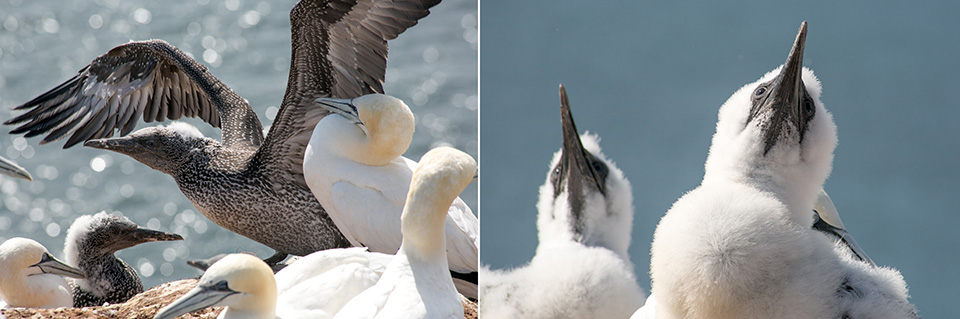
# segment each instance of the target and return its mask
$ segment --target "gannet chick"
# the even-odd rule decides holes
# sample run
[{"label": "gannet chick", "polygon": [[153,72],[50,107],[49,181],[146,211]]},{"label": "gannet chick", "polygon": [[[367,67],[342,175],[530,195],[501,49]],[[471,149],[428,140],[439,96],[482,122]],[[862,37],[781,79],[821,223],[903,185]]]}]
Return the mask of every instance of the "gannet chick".
[{"label": "gannet chick", "polygon": [[[835,206],[825,190],[821,189],[819,193],[813,209],[814,215],[814,222],[812,228],[830,236],[836,239],[837,250],[841,254],[851,254],[854,259],[876,266],[876,265],[856,243],[853,238],[846,230],[841,220],[838,212]],[[655,295],[651,294],[646,300],[645,304],[635,312],[631,319],[651,319],[656,318],[656,302]],[[848,253],[844,253],[843,247],[847,249]]]},{"label": "gannet chick", "polygon": [[272,269],[256,257],[246,254],[231,254],[222,258],[209,267],[199,281],[197,287],[158,312],[154,318],[174,318],[185,313],[213,306],[227,306],[218,318],[330,318],[347,302],[362,291],[374,285],[393,256],[367,252],[365,248],[348,248],[321,251],[303,257],[274,275]]},{"label": "gannet chick", "polygon": [[123,216],[116,216],[102,212],[92,215],[84,215],[77,218],[67,231],[64,252],[68,263],[76,266],[84,273],[86,278],[73,280],[74,287],[73,307],[101,306],[105,303],[115,304],[124,302],[135,295],[145,291],[140,278],[134,269],[114,255],[117,251],[143,243],[157,241],[171,241],[183,239],[180,235],[142,228]]},{"label": "gannet chick", "polygon": [[[328,109],[332,114],[322,119],[315,128],[305,152],[303,171],[308,186],[345,237],[355,246],[363,246],[375,252],[395,254],[401,245],[401,215],[410,185],[411,177],[418,164],[402,155],[410,145],[414,131],[414,115],[403,101],[388,95],[369,94],[351,100],[317,99],[318,106]],[[444,225],[448,263],[451,270],[465,277],[472,275],[472,283],[458,281],[458,290],[466,296],[477,299],[476,274],[478,267],[478,220],[467,205],[457,196],[449,207]]]},{"label": "gannet chick", "polygon": [[835,124],[820,100],[821,86],[813,72],[801,67],[807,26],[804,21],[785,64],[735,92],[720,108],[716,130],[705,166],[705,175],[699,187],[681,197],[666,214],[657,227],[651,249],[652,292],[657,295],[657,318],[914,318],[915,312],[908,302],[905,283],[896,271],[852,260],[849,253],[839,254],[838,249],[849,251],[844,244],[835,245],[829,236],[813,228],[813,209],[819,191],[830,172],[837,139]]},{"label": "gannet chick", "polygon": [[473,179],[477,172],[477,164],[468,154],[449,147],[439,147],[431,150],[423,156],[413,174],[401,217],[401,226],[403,238],[401,246],[376,285],[364,291],[351,300],[333,318],[464,318],[463,307],[450,275],[446,255],[445,225],[449,206]]},{"label": "gannet chick", "polygon": [[39,243],[31,239],[15,237],[0,244],[0,298],[10,307],[48,308],[67,307],[73,307],[73,298],[69,286],[62,276],[77,278],[84,278],[83,272],[56,259]]},{"label": "gannet chick", "polygon": [[6,175],[11,177],[23,179],[31,181],[33,180],[29,172],[20,166],[6,158],[0,156],[0,174]]},{"label": "gannet chick", "polygon": [[572,117],[565,90],[561,85],[561,121],[563,132],[563,147],[553,155],[545,183],[540,187],[538,205],[538,233],[539,243],[535,255],[528,265],[512,270],[496,270],[482,269],[479,308],[484,318],[627,318],[641,306],[644,295],[637,283],[627,250],[630,242],[633,213],[631,185],[612,161],[605,157],[599,146],[599,136],[587,133],[579,135]]}]

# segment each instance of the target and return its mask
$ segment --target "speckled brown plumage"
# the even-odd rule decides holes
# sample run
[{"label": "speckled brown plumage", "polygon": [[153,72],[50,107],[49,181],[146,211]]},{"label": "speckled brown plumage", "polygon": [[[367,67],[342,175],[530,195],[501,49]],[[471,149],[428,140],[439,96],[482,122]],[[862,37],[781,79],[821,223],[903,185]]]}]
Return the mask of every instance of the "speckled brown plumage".
[{"label": "speckled brown plumage", "polygon": [[[394,38],[425,16],[439,0],[383,1],[361,0],[302,0],[290,13],[293,46],[289,79],[283,102],[268,135],[264,138],[261,125],[250,105],[196,61],[168,43],[158,40],[132,42],[118,46],[96,59],[76,76],[15,109],[28,111],[4,123],[21,125],[11,132],[33,136],[47,134],[41,144],[70,136],[64,148],[86,141],[85,145],[121,152],[172,176],[185,194],[203,214],[219,225],[264,244],[282,253],[302,255],[319,250],[349,245],[306,186],[302,173],[303,154],[314,126],[328,111],[313,106],[315,97],[351,98],[370,93],[382,93],[387,51],[386,41]],[[185,117],[197,117],[214,126],[222,126],[222,142],[207,138],[180,134],[169,128],[146,128],[128,135],[140,117],[147,122]],[[124,137],[107,139],[117,131]]]}]

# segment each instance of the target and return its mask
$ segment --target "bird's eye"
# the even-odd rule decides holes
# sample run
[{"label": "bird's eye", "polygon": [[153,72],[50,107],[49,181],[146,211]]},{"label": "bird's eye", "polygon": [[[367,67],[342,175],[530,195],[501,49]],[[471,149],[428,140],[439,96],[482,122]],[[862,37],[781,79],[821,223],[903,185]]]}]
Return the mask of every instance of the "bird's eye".
[{"label": "bird's eye", "polygon": [[761,87],[757,89],[755,93],[756,96],[759,96],[765,93],[766,92],[766,88],[765,87]]},{"label": "bird's eye", "polygon": [[149,139],[145,141],[145,145],[152,148],[157,146],[157,142],[153,139]]},{"label": "bird's eye", "polygon": [[217,290],[223,291],[230,290],[230,289],[226,280],[223,280],[214,285],[213,287]]},{"label": "bird's eye", "polygon": [[602,162],[598,161],[594,161],[592,164],[593,169],[598,173],[601,173],[605,171],[606,170],[606,166]]},{"label": "bird's eye", "polygon": [[553,175],[560,175],[561,171],[561,169],[559,165],[553,170]]},{"label": "bird's eye", "polygon": [[808,99],[805,99],[803,103],[804,109],[807,113],[815,111],[814,110],[814,105],[812,101]]}]

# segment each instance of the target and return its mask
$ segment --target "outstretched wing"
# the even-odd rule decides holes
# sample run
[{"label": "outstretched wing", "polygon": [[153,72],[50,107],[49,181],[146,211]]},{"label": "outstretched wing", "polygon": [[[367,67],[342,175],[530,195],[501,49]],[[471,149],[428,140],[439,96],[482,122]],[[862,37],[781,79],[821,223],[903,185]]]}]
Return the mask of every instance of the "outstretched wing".
[{"label": "outstretched wing", "polygon": [[117,129],[122,137],[134,129],[140,117],[146,122],[173,120],[183,117],[197,117],[216,127],[224,126],[223,143],[228,146],[240,143],[258,146],[263,142],[262,127],[250,105],[215,77],[205,67],[162,39],[125,43],[98,57],[72,78],[15,109],[28,111],[4,123],[9,125],[24,123],[10,132],[16,134],[25,133],[27,137],[47,134],[40,144],[44,144],[70,136],[63,148],[91,139],[111,137]]},{"label": "outstretched wing", "polygon": [[437,4],[440,0],[302,0],[291,10],[292,42],[293,47],[289,79],[282,106],[271,128],[266,141],[256,156],[258,161],[271,163],[271,169],[283,170],[284,174],[269,174],[282,178],[291,178],[284,183],[296,183],[306,187],[302,172],[304,151],[315,126],[329,112],[316,106],[314,100],[319,97],[353,98],[366,94],[381,93],[386,68],[387,40],[393,39],[429,13],[428,9]]}]

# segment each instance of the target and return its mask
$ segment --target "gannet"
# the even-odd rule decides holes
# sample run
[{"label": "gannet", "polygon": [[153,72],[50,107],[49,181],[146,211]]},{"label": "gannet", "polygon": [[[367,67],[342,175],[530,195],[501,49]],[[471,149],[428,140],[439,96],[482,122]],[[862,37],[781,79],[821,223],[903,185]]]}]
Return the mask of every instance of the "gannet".
[{"label": "gannet", "polygon": [[[380,94],[370,94],[350,100],[318,99],[318,105],[333,112],[317,124],[305,152],[303,172],[308,186],[345,237],[355,246],[363,246],[375,252],[395,254],[401,245],[401,215],[413,172],[419,164],[401,155],[407,150],[414,134],[414,115],[404,102],[394,97]],[[448,263],[451,271],[476,278],[478,267],[478,220],[467,205],[458,196],[449,207],[444,225]],[[476,279],[471,282],[459,282],[457,289],[467,297],[477,299]]]},{"label": "gannet", "polygon": [[[814,215],[814,222],[811,227],[816,230],[835,238],[838,246],[838,252],[842,254],[844,250],[842,247],[846,248],[853,258],[876,267],[876,265],[856,243],[853,238],[847,231],[840,218],[839,213],[825,190],[821,189],[818,194],[817,200],[814,205],[813,211]],[[653,293],[646,300],[643,306],[635,312],[631,319],[651,319],[656,318],[656,299]]]},{"label": "gannet", "polygon": [[681,197],[663,217],[656,230],[651,251],[652,292],[657,296],[657,318],[915,318],[915,311],[907,301],[906,286],[898,272],[889,268],[879,268],[851,258],[847,246],[810,226],[814,224],[812,210],[820,189],[830,172],[837,139],[835,124],[820,100],[821,84],[811,70],[801,67],[807,26],[804,21],[785,64],[735,92],[720,108],[716,130],[705,166],[705,175],[699,187]]},{"label": "gannet", "polygon": [[330,318],[349,300],[367,288],[373,286],[384,271],[392,256],[384,254],[367,252],[365,248],[348,248],[319,251],[308,255],[293,263],[274,275],[272,269],[255,257],[245,254],[231,254],[222,258],[209,267],[199,281],[197,287],[159,311],[154,318],[174,318],[185,313],[213,306],[226,306],[219,318]]},{"label": "gannet", "polygon": [[490,270],[485,267],[481,269],[479,309],[484,318],[627,318],[642,305],[644,295],[637,283],[627,250],[630,242],[633,213],[631,185],[614,163],[601,152],[598,135],[587,133],[579,135],[573,120],[565,90],[561,85],[561,121],[563,132],[563,147],[553,155],[545,183],[540,187],[537,208],[539,212],[537,221],[539,242],[535,255],[528,265],[512,270]]},{"label": "gannet", "polygon": [[184,240],[180,235],[142,228],[125,217],[102,212],[92,215],[84,215],[77,218],[67,231],[64,249],[67,264],[74,265],[85,274],[85,278],[72,280],[74,287],[74,307],[100,306],[106,303],[115,304],[124,302],[135,295],[145,291],[140,278],[133,268],[114,255],[117,251],[146,242]]},{"label": "gannet", "polygon": [[429,318],[464,318],[464,312],[462,303],[450,276],[446,253],[445,226],[450,205],[477,174],[477,164],[468,154],[449,147],[437,147],[424,154],[413,174],[403,210],[400,218],[403,238],[402,244],[377,283],[351,299],[333,318],[402,318],[406,319]]},{"label": "gannet", "polygon": [[6,175],[11,177],[23,179],[31,181],[33,180],[29,172],[20,166],[6,158],[0,156],[0,174]]},{"label": "gannet", "polygon": [[[22,124],[11,132],[29,137],[46,134],[41,145],[70,135],[64,148],[83,142],[85,146],[119,152],[172,176],[186,197],[208,218],[220,226],[264,244],[278,252],[268,260],[279,261],[288,254],[305,255],[318,250],[349,246],[307,187],[302,175],[303,153],[315,124],[330,112],[314,105],[317,97],[351,98],[371,93],[381,93],[386,66],[387,42],[418,22],[438,0],[376,1],[319,0],[298,2],[291,11],[292,53],[287,89],[275,120],[265,139],[261,123],[248,103],[187,54],[161,40],[136,41],[117,46],[95,60],[72,78],[15,109],[28,111],[4,123]],[[129,136],[141,116],[145,122],[196,116],[215,127],[222,127],[221,142],[202,136],[195,130],[173,127],[147,127]],[[110,138],[116,131],[123,137]]]},{"label": "gannet", "polygon": [[83,272],[56,259],[39,243],[31,239],[14,237],[0,244],[0,298],[10,307],[50,308],[67,307],[72,307],[73,299],[70,288],[62,276],[77,278],[84,278]]}]

